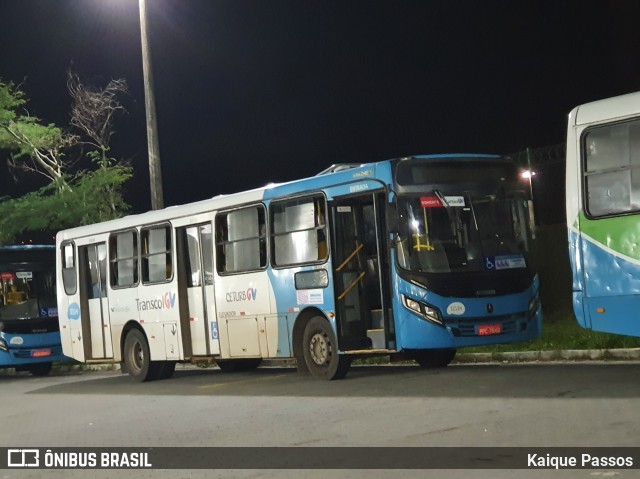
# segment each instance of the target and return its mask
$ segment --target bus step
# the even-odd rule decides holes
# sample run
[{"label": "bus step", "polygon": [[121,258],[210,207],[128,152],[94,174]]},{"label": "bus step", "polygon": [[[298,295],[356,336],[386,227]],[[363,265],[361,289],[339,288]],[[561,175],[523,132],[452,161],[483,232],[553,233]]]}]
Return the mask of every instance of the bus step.
[{"label": "bus step", "polygon": [[385,349],[385,338],[384,329],[368,329],[367,332],[367,337],[371,340],[373,349]]},{"label": "bus step", "polygon": [[383,329],[384,327],[384,321],[383,310],[381,309],[373,309],[369,312],[371,312],[371,323],[372,329]]}]

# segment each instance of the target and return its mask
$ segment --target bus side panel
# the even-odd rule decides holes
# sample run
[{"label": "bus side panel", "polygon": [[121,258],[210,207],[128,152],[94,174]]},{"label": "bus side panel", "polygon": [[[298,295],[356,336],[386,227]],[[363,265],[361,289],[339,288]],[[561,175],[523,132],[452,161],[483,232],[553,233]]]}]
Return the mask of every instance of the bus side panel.
[{"label": "bus side panel", "polygon": [[[635,335],[640,328],[640,316],[638,312],[640,305],[640,260],[628,256],[604,245],[603,241],[614,247],[619,247],[618,238],[623,243],[629,243],[633,237],[640,237],[640,224],[633,220],[633,216],[590,221],[582,218],[581,223],[583,229],[582,250],[585,270],[593,273],[585,276],[584,308],[594,330],[599,331]],[[630,249],[620,248],[629,253]],[[591,233],[595,238],[587,234]]]},{"label": "bus side panel", "polygon": [[279,338],[280,321],[274,321],[272,317],[273,291],[266,271],[259,272],[235,274],[222,276],[215,274],[216,309],[218,320],[218,332],[220,343],[220,353],[222,358],[263,357],[276,357],[277,348],[269,347],[269,338]]},{"label": "bus side panel", "polygon": [[163,361],[169,359],[183,359],[181,343],[178,295],[174,282],[149,285],[141,285],[138,289],[139,296],[137,307],[140,319],[140,323],[144,329],[149,343],[151,361]]},{"label": "bus side panel", "polygon": [[591,328],[589,316],[585,311],[583,302],[584,298],[584,284],[583,286],[584,275],[582,253],[582,237],[578,231],[579,227],[569,228],[569,254],[570,266],[572,271],[573,285],[572,291],[573,303],[573,308],[578,324],[584,328]]},{"label": "bus side panel", "polygon": [[[72,348],[71,325],[71,321],[69,317],[69,301],[63,289],[59,287],[58,291],[57,300],[59,314],[58,318],[59,324],[59,331],[63,354],[74,359],[78,359],[73,356]],[[62,280],[59,274],[57,280],[58,284],[62,284]]]},{"label": "bus side panel", "polygon": [[276,270],[270,270],[269,275],[275,296],[274,301],[275,309],[278,314],[278,321],[280,325],[278,337],[278,357],[290,357],[293,353],[291,335],[300,312],[310,307],[316,308],[323,311],[337,335],[335,318],[328,317],[328,313],[335,311],[333,285],[330,280],[327,288],[303,289],[297,290],[295,284],[295,274],[308,271],[321,270],[331,271],[331,260],[326,263],[319,265]]},{"label": "bus side panel", "polygon": [[[82,328],[79,287],[74,295],[66,295],[64,289],[60,288],[58,296],[58,307],[60,331],[60,336],[64,354],[69,357],[81,362],[86,361],[85,354],[84,340]],[[62,284],[62,279],[58,277],[58,281]]]},{"label": "bus side panel", "polygon": [[582,174],[579,138],[584,127],[575,127],[575,118],[579,109],[575,109],[570,113],[567,134],[566,167],[566,213],[568,232],[569,257],[572,274],[573,309],[578,323],[582,327],[587,328],[591,327],[589,317],[585,312],[583,303],[584,293],[584,275],[580,229],[582,203],[581,182]]},{"label": "bus side panel", "polygon": [[137,303],[138,291],[136,287],[125,288],[109,289],[110,318],[114,361],[122,361],[121,346],[124,342],[122,336],[122,332],[125,325],[132,320],[138,322],[139,316]]}]

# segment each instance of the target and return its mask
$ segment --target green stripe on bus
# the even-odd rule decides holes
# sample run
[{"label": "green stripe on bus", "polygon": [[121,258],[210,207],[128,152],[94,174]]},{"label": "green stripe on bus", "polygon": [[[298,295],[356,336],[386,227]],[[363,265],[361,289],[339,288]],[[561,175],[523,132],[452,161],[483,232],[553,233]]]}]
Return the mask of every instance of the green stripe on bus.
[{"label": "green stripe on bus", "polygon": [[588,219],[581,210],[579,219],[580,223],[580,231],[590,237],[597,242],[621,254],[640,261],[640,220],[637,215],[630,215],[607,218],[595,219]]}]

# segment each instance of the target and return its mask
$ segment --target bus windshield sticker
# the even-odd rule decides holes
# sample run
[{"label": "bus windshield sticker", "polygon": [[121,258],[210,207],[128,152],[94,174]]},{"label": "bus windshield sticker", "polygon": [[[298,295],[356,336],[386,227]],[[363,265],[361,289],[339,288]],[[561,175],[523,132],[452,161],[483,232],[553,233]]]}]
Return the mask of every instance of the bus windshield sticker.
[{"label": "bus windshield sticker", "polygon": [[526,268],[526,263],[525,258],[521,255],[501,255],[503,256],[487,257],[485,259],[485,269],[490,270],[494,269],[499,270],[509,269]]},{"label": "bus windshield sticker", "polygon": [[[443,207],[442,201],[436,196],[425,196],[420,198],[420,204],[422,208],[439,208]],[[463,196],[444,196],[444,198],[447,203],[449,207],[465,207],[465,201]]]}]

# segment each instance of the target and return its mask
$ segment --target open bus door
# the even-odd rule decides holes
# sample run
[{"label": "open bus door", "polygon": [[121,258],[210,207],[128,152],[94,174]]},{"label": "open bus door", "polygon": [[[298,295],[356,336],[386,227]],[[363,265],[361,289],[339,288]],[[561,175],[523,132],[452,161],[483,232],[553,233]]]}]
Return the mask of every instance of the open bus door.
[{"label": "open bus door", "polygon": [[335,199],[331,204],[333,267],[339,345],[341,350],[383,350],[394,349],[395,339],[393,320],[391,316],[388,249],[387,244],[384,209],[385,194],[381,192]]},{"label": "open bus door", "polygon": [[113,351],[109,307],[109,302],[107,294],[107,255],[105,242],[79,247],[80,267],[80,286],[85,292],[80,294],[82,312],[81,317],[85,349],[85,359],[100,359],[113,358]]}]

